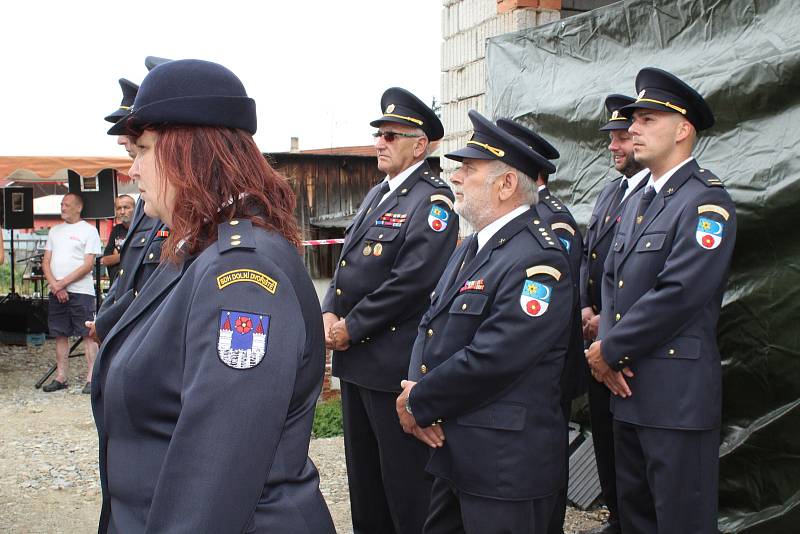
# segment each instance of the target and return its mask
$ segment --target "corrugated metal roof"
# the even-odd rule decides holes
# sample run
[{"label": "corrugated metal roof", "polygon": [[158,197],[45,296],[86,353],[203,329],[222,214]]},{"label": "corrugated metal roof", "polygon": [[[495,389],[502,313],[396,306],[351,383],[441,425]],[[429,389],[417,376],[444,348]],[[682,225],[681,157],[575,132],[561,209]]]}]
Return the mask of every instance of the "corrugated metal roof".
[{"label": "corrugated metal roof", "polygon": [[570,456],[569,463],[569,478],[567,494],[567,498],[573,505],[582,510],[588,509],[597,499],[601,493],[600,483],[599,479],[591,434],[587,434],[586,438],[575,450]]}]

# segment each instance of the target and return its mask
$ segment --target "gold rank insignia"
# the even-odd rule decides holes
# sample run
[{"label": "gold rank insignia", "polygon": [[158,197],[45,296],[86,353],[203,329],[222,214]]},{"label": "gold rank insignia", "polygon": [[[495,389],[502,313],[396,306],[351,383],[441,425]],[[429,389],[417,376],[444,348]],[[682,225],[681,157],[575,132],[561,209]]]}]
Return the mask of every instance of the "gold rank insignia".
[{"label": "gold rank insignia", "polygon": [[395,105],[393,104],[388,104],[386,108],[385,113],[388,114],[393,112],[395,108]]},{"label": "gold rank insignia", "polygon": [[373,251],[373,255],[377,257],[382,255],[382,244],[380,243],[378,243],[374,246]]},{"label": "gold rank insignia", "polygon": [[362,253],[364,256],[368,256],[371,255],[372,251],[372,247],[370,243],[367,243],[364,248],[363,247]]}]

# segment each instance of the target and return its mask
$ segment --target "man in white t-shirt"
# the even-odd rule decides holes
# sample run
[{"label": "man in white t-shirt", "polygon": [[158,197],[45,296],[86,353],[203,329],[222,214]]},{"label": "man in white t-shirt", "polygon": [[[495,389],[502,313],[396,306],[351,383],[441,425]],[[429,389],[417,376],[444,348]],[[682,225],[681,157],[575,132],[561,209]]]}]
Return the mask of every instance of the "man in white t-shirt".
[{"label": "man in white t-shirt", "polygon": [[80,218],[83,202],[82,198],[74,193],[68,193],[61,201],[61,216],[64,222],[50,229],[43,261],[43,268],[50,290],[48,323],[50,334],[56,338],[56,378],[42,388],[46,393],[68,388],[69,336],[82,336],[88,367],[83,393],[90,393],[92,367],[98,348],[96,343],[90,338],[85,322],[93,320],[96,309],[95,292],[92,271],[96,255],[101,254],[102,247],[97,229]]}]

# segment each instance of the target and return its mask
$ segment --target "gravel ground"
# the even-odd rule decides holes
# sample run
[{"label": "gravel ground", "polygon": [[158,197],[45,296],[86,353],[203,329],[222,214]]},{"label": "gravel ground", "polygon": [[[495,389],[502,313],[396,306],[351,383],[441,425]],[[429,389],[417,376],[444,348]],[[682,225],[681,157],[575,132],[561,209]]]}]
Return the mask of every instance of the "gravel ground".
[{"label": "gravel ground", "polygon": [[[69,390],[47,394],[35,389],[34,383],[54,359],[54,342],[49,340],[41,347],[16,347],[0,345],[0,420],[2,424],[0,435],[0,532],[44,534],[96,532],[100,503],[100,492],[97,465],[97,439],[88,396],[80,393],[86,368],[83,358],[71,359]],[[312,439],[310,453],[321,474],[321,489],[326,499],[338,531],[343,534],[351,532],[346,472],[342,438]],[[565,529],[567,533],[597,525],[603,516],[603,511],[585,512],[569,509]]]}]

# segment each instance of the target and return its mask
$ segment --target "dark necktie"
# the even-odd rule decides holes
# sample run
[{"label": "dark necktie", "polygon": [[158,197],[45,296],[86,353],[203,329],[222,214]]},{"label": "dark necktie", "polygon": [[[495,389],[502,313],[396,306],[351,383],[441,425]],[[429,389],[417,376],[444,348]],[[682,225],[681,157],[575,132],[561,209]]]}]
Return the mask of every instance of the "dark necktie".
[{"label": "dark necktie", "polygon": [[367,216],[380,204],[385,194],[389,192],[390,188],[389,185],[388,180],[384,180],[381,185],[380,189],[378,193],[373,200],[367,212]]},{"label": "dark necktie", "polygon": [[620,204],[624,196],[629,184],[627,178],[622,178],[621,182],[616,191],[613,198],[608,207],[604,220],[605,223],[607,223]]},{"label": "dark necktie", "polygon": [[636,224],[641,224],[641,223],[648,208],[653,199],[656,195],[655,189],[652,185],[648,185],[645,190],[640,200],[637,210]]},{"label": "dark necktie", "polygon": [[462,263],[460,270],[466,265],[476,256],[478,249],[478,241],[477,234],[473,234],[469,243],[466,254]]}]

